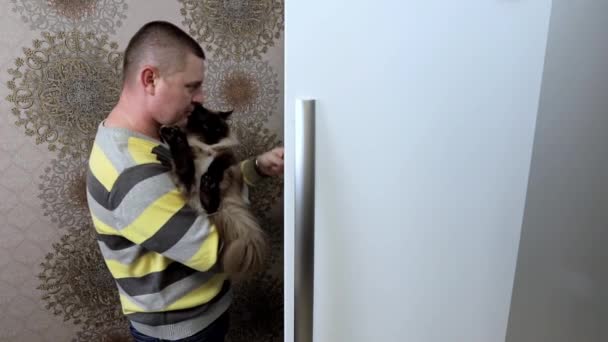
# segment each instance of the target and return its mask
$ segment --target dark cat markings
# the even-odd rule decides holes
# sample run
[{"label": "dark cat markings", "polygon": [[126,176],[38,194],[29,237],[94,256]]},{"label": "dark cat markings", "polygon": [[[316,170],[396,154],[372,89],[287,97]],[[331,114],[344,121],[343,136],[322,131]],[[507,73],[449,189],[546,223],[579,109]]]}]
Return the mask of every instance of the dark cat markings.
[{"label": "dark cat markings", "polygon": [[227,120],[232,112],[214,112],[197,105],[183,130],[177,127],[162,127],[160,133],[169,146],[173,160],[172,165],[175,181],[187,197],[190,205],[202,214],[209,213],[209,218],[216,227],[224,244],[221,252],[222,264],[226,273],[239,274],[255,272],[262,269],[268,250],[267,238],[250,210],[239,164],[232,149],[239,143],[231,134]]}]

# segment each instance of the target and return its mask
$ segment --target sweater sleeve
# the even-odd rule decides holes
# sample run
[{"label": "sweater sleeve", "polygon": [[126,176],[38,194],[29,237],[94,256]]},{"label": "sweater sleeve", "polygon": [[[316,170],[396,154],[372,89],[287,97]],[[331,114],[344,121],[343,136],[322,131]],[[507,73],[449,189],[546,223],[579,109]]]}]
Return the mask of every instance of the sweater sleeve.
[{"label": "sweater sleeve", "polygon": [[170,174],[170,169],[156,160],[156,156],[150,156],[138,153],[131,154],[137,162],[119,172],[110,161],[111,157],[104,153],[101,149],[94,147],[89,163],[89,170],[87,178],[87,193],[90,211],[96,231],[107,241],[111,241],[110,236],[123,237],[112,241],[122,241],[120,246],[116,246],[118,252],[128,244],[135,244],[199,271],[206,271],[212,268],[217,262],[219,239],[217,232],[206,215],[200,215],[188,205],[186,199],[174,183]]},{"label": "sweater sleeve", "polygon": [[254,187],[260,183],[266,176],[260,174],[257,170],[255,164],[255,158],[250,158],[241,162],[241,171],[245,182],[249,187]]}]

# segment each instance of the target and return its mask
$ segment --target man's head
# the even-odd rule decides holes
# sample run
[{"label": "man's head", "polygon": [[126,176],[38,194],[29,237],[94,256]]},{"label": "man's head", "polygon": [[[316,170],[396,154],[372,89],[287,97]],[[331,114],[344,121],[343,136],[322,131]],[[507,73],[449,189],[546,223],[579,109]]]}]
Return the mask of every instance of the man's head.
[{"label": "man's head", "polygon": [[131,39],[125,52],[123,67],[123,88],[136,95],[138,103],[149,117],[161,125],[171,125],[183,120],[192,110],[195,103],[202,103],[203,99],[202,85],[204,74],[204,52],[198,43],[186,33],[175,25],[161,21],[154,21],[143,26]]}]

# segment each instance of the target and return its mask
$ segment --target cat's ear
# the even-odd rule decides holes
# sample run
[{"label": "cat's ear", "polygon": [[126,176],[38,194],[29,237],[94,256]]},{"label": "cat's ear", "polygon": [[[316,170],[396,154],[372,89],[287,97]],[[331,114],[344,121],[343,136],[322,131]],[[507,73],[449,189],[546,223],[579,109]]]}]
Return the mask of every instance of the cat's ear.
[{"label": "cat's ear", "polygon": [[233,112],[232,110],[228,111],[220,111],[219,113],[220,117],[224,120],[226,120],[230,117]]}]

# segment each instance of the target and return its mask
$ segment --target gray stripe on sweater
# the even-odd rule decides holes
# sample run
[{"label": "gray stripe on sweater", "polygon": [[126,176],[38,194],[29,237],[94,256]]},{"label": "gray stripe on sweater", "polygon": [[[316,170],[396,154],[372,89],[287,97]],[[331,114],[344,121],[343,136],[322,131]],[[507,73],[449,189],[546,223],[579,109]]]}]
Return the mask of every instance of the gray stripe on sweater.
[{"label": "gray stripe on sweater", "polygon": [[135,329],[146,335],[162,339],[174,340],[186,338],[195,334],[207,327],[221,316],[229,308],[233,296],[231,290],[216,302],[211,305],[205,313],[197,317],[177,323],[157,326],[148,325],[132,321],[131,323]]},{"label": "gray stripe on sweater", "polygon": [[[87,196],[90,203],[90,208],[93,214],[102,221],[107,223],[118,230],[121,230],[130,224],[144,212],[148,207],[162,196],[177,189],[166,172],[146,179],[136,185],[126,194],[118,207],[112,211],[104,207],[101,203],[97,202],[92,194],[88,192]],[[121,217],[120,222],[115,222],[115,217]]]},{"label": "gray stripe on sweater", "polygon": [[119,262],[125,265],[129,265],[135,262],[139,258],[144,255],[150,252],[138,245],[134,245],[128,248],[117,250],[113,250],[108,247],[105,242],[98,240],[98,244],[104,259],[109,260],[114,260]]},{"label": "gray stripe on sweater", "polygon": [[[133,296],[131,295],[122,287],[119,278],[117,281],[119,292],[130,301],[142,309],[146,313],[143,315],[135,313],[128,315],[133,319],[138,316],[143,316],[147,319],[151,320],[151,322],[155,320],[155,316],[159,319],[168,320],[172,319],[171,315],[178,316],[183,316],[190,309],[186,309],[174,312],[163,312],[167,307],[191,292],[205,284],[217,273],[209,272],[195,272],[188,276],[177,281],[157,292]],[[197,313],[206,311],[205,307],[208,304],[203,304],[197,309],[192,309],[193,315]],[[152,315],[156,311],[161,311],[157,315]],[[161,325],[160,321],[156,321],[156,325]]]}]

